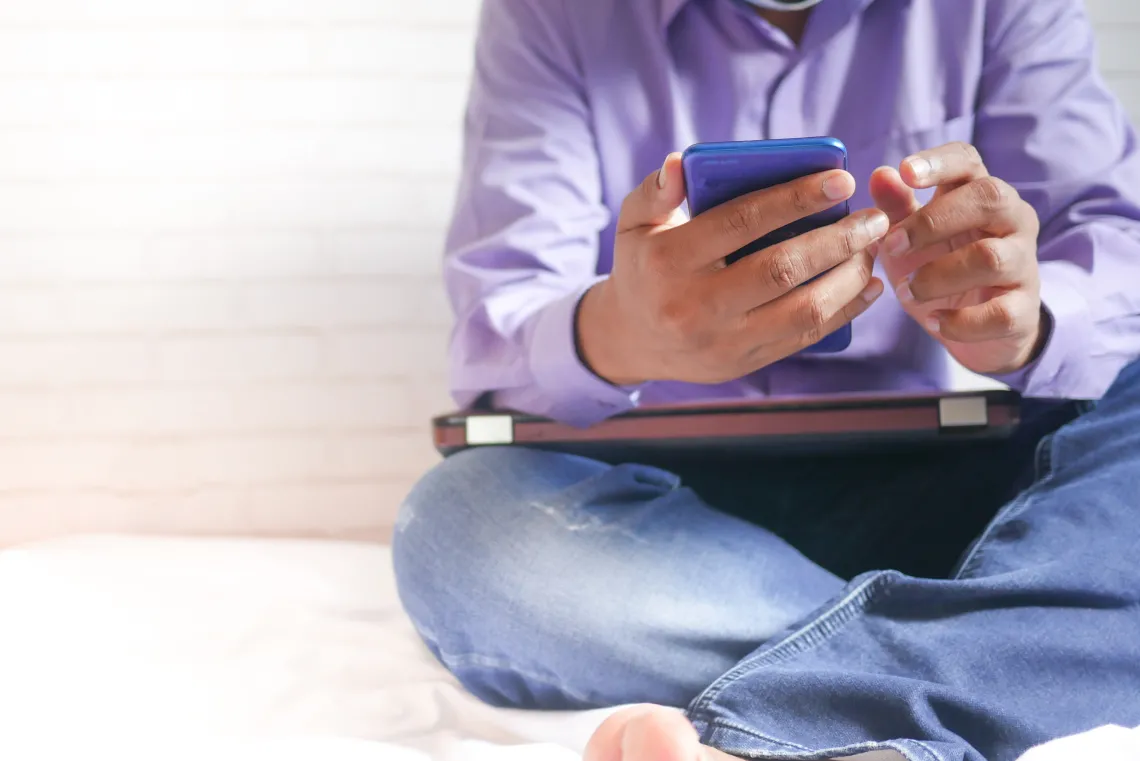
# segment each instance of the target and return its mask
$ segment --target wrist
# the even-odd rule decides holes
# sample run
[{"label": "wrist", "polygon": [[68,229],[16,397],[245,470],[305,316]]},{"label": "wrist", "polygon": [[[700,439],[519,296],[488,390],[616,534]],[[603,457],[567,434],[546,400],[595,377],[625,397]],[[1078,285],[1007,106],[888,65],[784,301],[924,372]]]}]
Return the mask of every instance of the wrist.
[{"label": "wrist", "polygon": [[601,379],[615,386],[635,386],[646,381],[634,369],[633,354],[625,348],[628,344],[622,340],[623,321],[619,318],[612,304],[612,294],[609,280],[603,280],[586,292],[579,302],[575,320],[575,343],[579,359],[587,369]]},{"label": "wrist", "polygon": [[1053,331],[1053,317],[1047,308],[1042,304],[1040,307],[1040,313],[1038,333],[1030,359],[1026,364],[1030,364],[1038,360],[1048,344]]},{"label": "wrist", "polygon": [[1039,360],[1048,344],[1053,330],[1053,322],[1052,317],[1048,310],[1042,305],[1039,310],[1035,333],[1021,345],[1021,349],[1008,365],[1000,369],[987,373],[996,376],[1015,375],[1023,372],[1032,365]]},{"label": "wrist", "polygon": [[1017,370],[1022,370],[1038,360],[1048,344],[1053,328],[1052,316],[1042,304],[1039,308],[1039,314],[1036,331],[1025,357],[1018,365]]}]

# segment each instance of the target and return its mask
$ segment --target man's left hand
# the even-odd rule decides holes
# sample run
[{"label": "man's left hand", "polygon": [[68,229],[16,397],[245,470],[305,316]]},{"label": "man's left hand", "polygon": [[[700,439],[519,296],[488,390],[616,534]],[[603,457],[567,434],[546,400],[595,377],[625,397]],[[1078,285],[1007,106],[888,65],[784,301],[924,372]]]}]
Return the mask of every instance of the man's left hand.
[{"label": "man's left hand", "polygon": [[[872,175],[870,189],[876,205],[888,215],[893,228],[879,245],[879,257],[891,284],[905,310],[967,368],[977,373],[1000,374],[1017,371],[1034,361],[1041,350],[1047,333],[1047,319],[1041,305],[1037,252],[1039,222],[1036,212],[1008,183],[991,176],[974,146],[955,143],[911,156],[902,162],[900,169],[880,168]],[[914,189],[937,188],[932,200],[924,206],[916,200]]]}]

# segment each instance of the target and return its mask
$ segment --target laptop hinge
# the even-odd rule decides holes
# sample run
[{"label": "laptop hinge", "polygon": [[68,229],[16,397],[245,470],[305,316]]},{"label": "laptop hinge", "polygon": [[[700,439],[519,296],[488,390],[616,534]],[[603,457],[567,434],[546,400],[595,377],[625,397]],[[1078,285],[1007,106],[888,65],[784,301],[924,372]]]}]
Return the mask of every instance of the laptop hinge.
[{"label": "laptop hinge", "polygon": [[478,415],[467,417],[465,423],[466,445],[473,446],[508,445],[514,442],[513,419],[508,415]]},{"label": "laptop hinge", "polygon": [[944,398],[939,401],[939,424],[941,428],[953,428],[984,427],[988,425],[988,399],[984,396],[965,396]]}]

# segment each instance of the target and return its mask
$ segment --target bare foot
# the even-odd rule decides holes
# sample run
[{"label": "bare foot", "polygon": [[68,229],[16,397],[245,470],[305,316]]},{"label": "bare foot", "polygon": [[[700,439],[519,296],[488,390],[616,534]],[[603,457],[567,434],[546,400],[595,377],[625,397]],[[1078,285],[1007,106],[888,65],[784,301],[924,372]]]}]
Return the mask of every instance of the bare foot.
[{"label": "bare foot", "polygon": [[584,761],[735,761],[737,760],[719,751],[700,745],[697,733],[686,718],[678,710],[646,704],[618,712],[604,722],[594,734],[586,748]]}]

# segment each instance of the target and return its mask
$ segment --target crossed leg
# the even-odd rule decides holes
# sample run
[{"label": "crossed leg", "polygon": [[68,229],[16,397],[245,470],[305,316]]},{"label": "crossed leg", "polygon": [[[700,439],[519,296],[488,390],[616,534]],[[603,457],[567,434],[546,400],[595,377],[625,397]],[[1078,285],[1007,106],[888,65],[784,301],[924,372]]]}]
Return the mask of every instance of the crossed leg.
[{"label": "crossed leg", "polygon": [[746,758],[814,758],[846,756],[870,750],[893,749],[912,759],[1011,761],[1034,745],[1106,724],[1140,725],[1140,362],[1125,370],[1097,409],[1061,429],[1041,447],[1040,479],[999,513],[951,580],[918,579],[895,573],[868,574],[854,580],[830,607],[774,642],[762,646],[692,702],[688,716],[659,706],[639,706],[616,714],[599,729],[588,746],[587,761],[724,761],[733,757],[707,744]]}]

